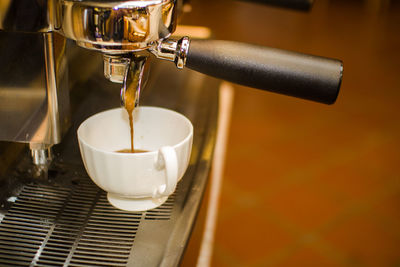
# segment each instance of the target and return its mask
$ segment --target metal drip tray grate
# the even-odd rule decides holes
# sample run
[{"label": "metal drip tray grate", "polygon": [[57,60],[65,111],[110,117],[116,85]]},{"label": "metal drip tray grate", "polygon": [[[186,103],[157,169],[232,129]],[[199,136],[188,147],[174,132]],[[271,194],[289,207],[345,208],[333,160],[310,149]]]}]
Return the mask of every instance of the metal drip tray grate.
[{"label": "metal drip tray grate", "polygon": [[152,210],[147,211],[145,216],[145,220],[169,220],[171,215],[176,195],[179,189],[179,183],[178,185],[175,192],[171,195],[169,197],[165,203],[159,207]]},{"label": "metal drip tray grate", "polygon": [[93,184],[88,178],[77,186],[67,188],[36,184],[25,185],[17,197],[13,199],[14,203],[2,220],[0,226],[0,265],[45,266],[126,266],[130,255],[137,231],[142,219],[147,220],[169,220],[173,209],[176,192],[160,207],[144,213],[136,213],[126,212],[116,209],[109,204],[106,198],[106,193]]},{"label": "metal drip tray grate", "polygon": [[80,185],[70,189],[59,187],[32,184],[24,186],[10,209],[3,219],[0,225],[0,239],[2,244],[0,248],[0,263],[13,265],[58,266],[66,265],[75,266],[87,265],[96,266],[126,266],[135,236],[142,217],[142,213],[131,213],[118,210],[114,208],[107,202],[106,194],[88,180]]}]

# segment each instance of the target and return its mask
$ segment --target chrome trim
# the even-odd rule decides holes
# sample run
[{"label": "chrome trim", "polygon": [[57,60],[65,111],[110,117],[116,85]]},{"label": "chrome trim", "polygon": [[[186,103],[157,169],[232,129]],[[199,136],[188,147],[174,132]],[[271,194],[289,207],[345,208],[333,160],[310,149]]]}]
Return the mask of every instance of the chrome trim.
[{"label": "chrome trim", "polygon": [[40,144],[31,144],[30,147],[33,164],[38,165],[48,165],[51,161],[53,158],[52,150],[51,146],[48,146]]},{"label": "chrome trim", "polygon": [[49,131],[51,131],[51,137],[49,137],[49,143],[60,143],[61,139],[60,121],[58,116],[59,112],[58,105],[57,92],[56,69],[54,55],[54,49],[53,34],[51,33],[43,33],[44,43],[45,65],[47,85],[47,97],[48,107]]},{"label": "chrome trim", "polygon": [[149,0],[121,2],[103,1],[76,1],[64,0],[62,3],[62,21],[60,31],[65,37],[75,40],[79,46],[109,54],[119,54],[147,49],[151,46],[153,42],[166,38],[175,30],[176,14],[176,0]]},{"label": "chrome trim", "polygon": [[177,67],[177,68],[181,69],[186,65],[186,61],[189,49],[190,43],[190,42],[189,38],[185,36],[178,41],[177,54],[175,61],[174,61]]},{"label": "chrome trim", "polygon": [[182,69],[185,65],[187,56],[189,49],[190,42],[189,38],[185,36],[178,40],[168,39],[157,41],[156,45],[149,48],[149,51],[158,58],[170,61],[172,61],[176,64],[177,68]]},{"label": "chrome trim", "polygon": [[112,82],[117,83],[123,83],[125,76],[125,74],[126,70],[130,63],[130,59],[125,57],[118,56],[106,54],[103,55],[104,69],[104,76],[109,80]]}]

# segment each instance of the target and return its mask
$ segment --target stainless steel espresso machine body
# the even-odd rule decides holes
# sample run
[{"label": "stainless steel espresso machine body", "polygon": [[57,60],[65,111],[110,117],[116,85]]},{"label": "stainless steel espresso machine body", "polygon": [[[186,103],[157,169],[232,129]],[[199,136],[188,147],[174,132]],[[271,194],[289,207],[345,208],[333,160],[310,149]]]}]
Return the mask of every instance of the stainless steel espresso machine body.
[{"label": "stainless steel espresso machine body", "polygon": [[111,81],[121,83],[132,56],[126,54],[146,49],[156,41],[167,37],[175,30],[176,12],[176,1],[128,1],[122,2],[100,1],[60,1],[56,0],[42,1],[2,1],[0,8],[0,55],[2,59],[0,79],[0,124],[2,128],[0,140],[30,143],[34,164],[46,165],[51,158],[51,146],[60,142],[70,123],[67,62],[66,55],[66,37],[76,41],[78,45],[104,53],[105,76]]},{"label": "stainless steel espresso machine body", "polygon": [[0,10],[0,56],[2,60],[0,75],[0,124],[2,129],[0,133],[0,140],[29,143],[32,150],[33,159],[36,164],[45,164],[50,157],[50,146],[58,143],[70,124],[69,115],[68,75],[65,48],[66,50],[66,39],[60,35],[52,33],[49,8],[47,4],[36,1],[3,1]]}]

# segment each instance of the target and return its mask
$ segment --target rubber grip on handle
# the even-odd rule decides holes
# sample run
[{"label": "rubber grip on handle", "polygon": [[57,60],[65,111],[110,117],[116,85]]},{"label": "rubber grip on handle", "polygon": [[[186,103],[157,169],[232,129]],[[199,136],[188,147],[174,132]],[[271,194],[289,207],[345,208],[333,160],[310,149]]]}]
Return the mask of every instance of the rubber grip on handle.
[{"label": "rubber grip on handle", "polygon": [[339,92],[342,78],[343,66],[340,60],[331,59],[282,50],[236,42],[211,40],[191,40],[186,61],[186,67],[208,75],[239,84],[268,91],[314,101],[327,104],[331,104],[335,102]]}]

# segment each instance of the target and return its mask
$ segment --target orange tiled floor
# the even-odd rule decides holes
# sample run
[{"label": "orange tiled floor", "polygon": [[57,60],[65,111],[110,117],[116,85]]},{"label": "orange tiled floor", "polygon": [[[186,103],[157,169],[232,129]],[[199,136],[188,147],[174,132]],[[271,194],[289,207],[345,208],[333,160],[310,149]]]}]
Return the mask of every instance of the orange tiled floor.
[{"label": "orange tiled floor", "polygon": [[194,12],[189,16],[185,16],[183,22],[210,27],[214,30],[216,38],[243,41],[343,59],[345,69],[342,90],[336,105],[328,106],[271,94],[235,85],[235,99],[226,162],[226,166],[220,204],[212,266],[400,266],[400,5],[398,1],[383,1],[317,0],[311,14],[306,14],[242,2],[218,0],[210,1],[191,0]]}]

